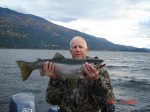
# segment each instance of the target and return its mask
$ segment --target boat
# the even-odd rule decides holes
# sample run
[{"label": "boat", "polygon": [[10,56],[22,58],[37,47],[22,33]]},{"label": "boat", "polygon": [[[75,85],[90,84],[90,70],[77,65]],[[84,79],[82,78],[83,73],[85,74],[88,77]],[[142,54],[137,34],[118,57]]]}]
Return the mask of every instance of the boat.
[{"label": "boat", "polygon": [[[36,110],[35,101],[35,96],[31,93],[17,93],[19,94],[12,95],[10,99],[9,108],[9,112],[38,112],[40,111]],[[58,112],[57,109],[58,108],[51,108],[46,111],[48,112]]]}]

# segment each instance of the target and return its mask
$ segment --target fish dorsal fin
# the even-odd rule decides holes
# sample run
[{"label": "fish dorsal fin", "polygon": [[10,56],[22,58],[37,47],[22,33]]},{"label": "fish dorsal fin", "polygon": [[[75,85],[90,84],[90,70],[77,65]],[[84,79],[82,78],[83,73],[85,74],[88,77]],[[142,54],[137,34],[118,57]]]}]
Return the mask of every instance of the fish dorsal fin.
[{"label": "fish dorsal fin", "polygon": [[43,59],[37,58],[37,61],[41,61]]},{"label": "fish dorsal fin", "polygon": [[56,52],[53,58],[54,59],[64,59],[65,57],[61,54],[57,52]]}]

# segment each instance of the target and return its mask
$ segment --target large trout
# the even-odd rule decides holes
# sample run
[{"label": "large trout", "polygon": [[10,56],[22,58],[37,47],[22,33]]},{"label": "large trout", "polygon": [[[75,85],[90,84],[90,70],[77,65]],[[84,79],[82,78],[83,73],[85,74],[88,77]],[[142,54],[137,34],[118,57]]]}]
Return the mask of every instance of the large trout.
[{"label": "large trout", "polygon": [[76,79],[80,79],[84,78],[84,73],[82,65],[86,62],[91,63],[97,64],[101,64],[103,61],[103,60],[95,58],[78,59],[74,59],[64,58],[61,54],[57,53],[56,53],[53,59],[47,59],[41,60],[43,59],[38,59],[38,61],[32,62],[28,62],[20,60],[16,61],[18,65],[20,68],[22,76],[23,81],[24,81],[29,77],[32,72],[33,71],[39,69],[40,71],[41,76],[44,76],[45,75],[43,70],[44,64],[46,61],[53,62],[53,63],[55,67],[55,74],[63,78]]}]

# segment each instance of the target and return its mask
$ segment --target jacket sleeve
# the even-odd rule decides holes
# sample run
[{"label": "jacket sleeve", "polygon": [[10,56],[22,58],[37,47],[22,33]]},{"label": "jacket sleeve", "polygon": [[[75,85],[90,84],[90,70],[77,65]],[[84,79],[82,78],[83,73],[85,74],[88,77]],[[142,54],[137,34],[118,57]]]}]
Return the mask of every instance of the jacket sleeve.
[{"label": "jacket sleeve", "polygon": [[48,85],[46,93],[46,101],[50,104],[55,105],[59,105],[61,101],[62,97],[62,84],[63,86],[62,82],[63,83],[61,79],[59,78],[55,78],[57,79],[50,79]]},{"label": "jacket sleeve", "polygon": [[102,104],[100,103],[108,104],[109,101],[113,99],[114,99],[113,89],[110,77],[107,71],[102,68],[100,69],[99,70],[99,79],[98,79],[94,81],[89,82],[89,91],[92,95],[92,96],[95,101],[95,103],[100,104],[98,103]]}]

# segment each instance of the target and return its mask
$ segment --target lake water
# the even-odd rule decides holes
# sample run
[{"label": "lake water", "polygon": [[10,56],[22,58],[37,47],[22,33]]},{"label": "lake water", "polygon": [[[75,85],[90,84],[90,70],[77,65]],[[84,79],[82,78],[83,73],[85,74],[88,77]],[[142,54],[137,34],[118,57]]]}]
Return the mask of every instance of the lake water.
[{"label": "lake water", "polygon": [[[115,97],[116,108],[116,112],[150,112],[150,53],[130,52],[117,52],[95,51],[90,51],[88,55],[91,56],[97,56],[102,59],[103,59],[106,64],[105,70],[106,69],[107,69],[111,77],[114,89]],[[21,76],[20,71],[16,63],[16,60],[34,61],[38,58],[44,59],[47,58],[52,58],[55,53],[57,52],[62,53],[65,57],[70,58],[71,58],[71,56],[68,51],[62,50],[43,50],[9,49],[0,49],[0,112],[8,112],[9,110],[9,105],[10,97],[15,94],[23,92],[31,92],[34,94],[35,98],[37,112],[47,112],[47,111],[50,106],[50,105],[45,102],[45,93],[47,86],[49,78],[47,77],[40,77],[39,71],[34,71],[30,77],[29,76],[28,80],[23,82]]]}]

